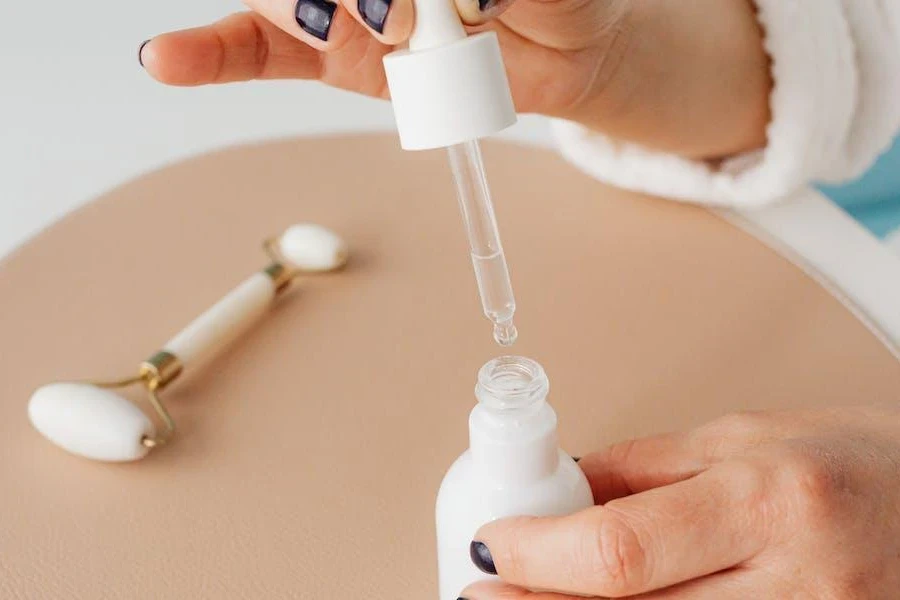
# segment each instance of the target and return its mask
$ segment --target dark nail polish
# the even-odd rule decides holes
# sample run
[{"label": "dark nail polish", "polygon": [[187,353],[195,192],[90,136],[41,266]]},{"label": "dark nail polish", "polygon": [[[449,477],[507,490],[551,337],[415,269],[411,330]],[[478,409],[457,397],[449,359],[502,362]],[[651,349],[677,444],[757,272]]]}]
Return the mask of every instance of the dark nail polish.
[{"label": "dark nail polish", "polygon": [[486,11],[494,7],[498,2],[498,0],[479,0],[479,7],[482,12]]},{"label": "dark nail polish", "polygon": [[298,0],[295,6],[295,19],[299,26],[306,32],[323,41],[327,40],[335,11],[337,7],[336,3],[325,0]]},{"label": "dark nail polish", "polygon": [[385,22],[391,5],[391,0],[358,0],[358,10],[364,22],[375,31],[383,34]]},{"label": "dark nail polish", "polygon": [[496,575],[497,571],[491,554],[487,546],[483,542],[473,541],[470,545],[470,556],[473,563],[478,569],[487,574]]},{"label": "dark nail polish", "polygon": [[151,40],[152,39],[147,39],[140,44],[138,52],[138,57],[139,63],[143,68],[144,66],[142,58],[142,52],[144,48]]},{"label": "dark nail polish", "polygon": [[467,600],[466,598],[460,597],[458,598],[456,599],[458,600]]}]

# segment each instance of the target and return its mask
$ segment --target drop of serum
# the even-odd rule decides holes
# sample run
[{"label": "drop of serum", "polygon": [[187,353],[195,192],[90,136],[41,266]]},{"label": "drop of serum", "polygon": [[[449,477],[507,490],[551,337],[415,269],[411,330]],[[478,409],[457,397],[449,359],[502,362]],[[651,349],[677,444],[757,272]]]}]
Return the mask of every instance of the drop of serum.
[{"label": "drop of serum", "polygon": [[510,320],[500,323],[495,323],[493,333],[495,341],[501,346],[508,347],[514,344],[518,336],[517,330],[512,320]]}]

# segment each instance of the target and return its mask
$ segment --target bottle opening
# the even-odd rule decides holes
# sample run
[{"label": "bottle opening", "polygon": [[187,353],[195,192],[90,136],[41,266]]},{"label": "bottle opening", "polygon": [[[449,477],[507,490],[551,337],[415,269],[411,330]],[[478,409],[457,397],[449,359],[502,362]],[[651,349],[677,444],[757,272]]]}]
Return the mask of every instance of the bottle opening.
[{"label": "bottle opening", "polygon": [[542,367],[535,361],[524,357],[514,356],[503,356],[490,361],[479,370],[476,396],[481,403],[496,410],[513,410],[527,407],[545,399],[549,390],[549,381]]}]

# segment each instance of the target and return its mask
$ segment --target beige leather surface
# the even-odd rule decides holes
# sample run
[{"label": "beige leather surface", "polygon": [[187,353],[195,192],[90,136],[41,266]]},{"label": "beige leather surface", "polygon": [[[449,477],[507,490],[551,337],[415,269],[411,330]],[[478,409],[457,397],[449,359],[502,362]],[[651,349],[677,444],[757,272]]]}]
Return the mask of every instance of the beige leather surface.
[{"label": "beige leather surface", "polygon": [[[0,265],[0,483],[0,598],[197,598],[422,599],[435,597],[432,502],[444,470],[466,444],[466,422],[477,368],[498,353],[480,309],[448,171],[442,153],[401,153],[392,137],[287,141],[231,150],[179,164],[132,182],[70,217]],[[491,144],[485,154],[519,303],[520,342],[514,350],[541,360],[549,374],[565,447],[578,455],[630,436],[690,426],[734,409],[824,405],[896,398],[900,367],[875,339],[825,292],[764,246],[701,210],[616,192],[588,179],[547,152]],[[165,396],[181,430],[172,445],[133,465],[98,464],[70,456],[39,437],[27,424],[25,405],[33,388],[51,380],[126,374],[177,330],[264,262],[258,243],[292,223],[307,220],[329,225],[347,237],[355,253],[348,271],[310,281],[289,296],[230,351],[180,382]]]}]

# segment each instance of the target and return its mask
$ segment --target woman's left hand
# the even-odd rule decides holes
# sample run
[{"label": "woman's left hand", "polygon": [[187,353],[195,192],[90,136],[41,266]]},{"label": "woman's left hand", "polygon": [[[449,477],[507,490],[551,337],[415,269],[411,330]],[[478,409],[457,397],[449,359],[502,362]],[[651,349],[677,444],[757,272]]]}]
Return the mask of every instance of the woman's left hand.
[{"label": "woman's left hand", "polygon": [[[473,545],[483,570],[498,570],[503,582],[478,583],[460,594],[468,600],[569,600],[569,594],[603,597],[638,597],[644,600],[721,600],[755,598],[804,598],[821,600],[892,599],[900,597],[900,409],[848,408],[814,412],[746,413],[725,417],[693,431],[628,442],[584,458],[580,463],[591,483],[598,506],[571,516],[556,518],[518,518],[498,521],[481,528]],[[525,589],[552,590],[558,593],[532,593]]]}]

